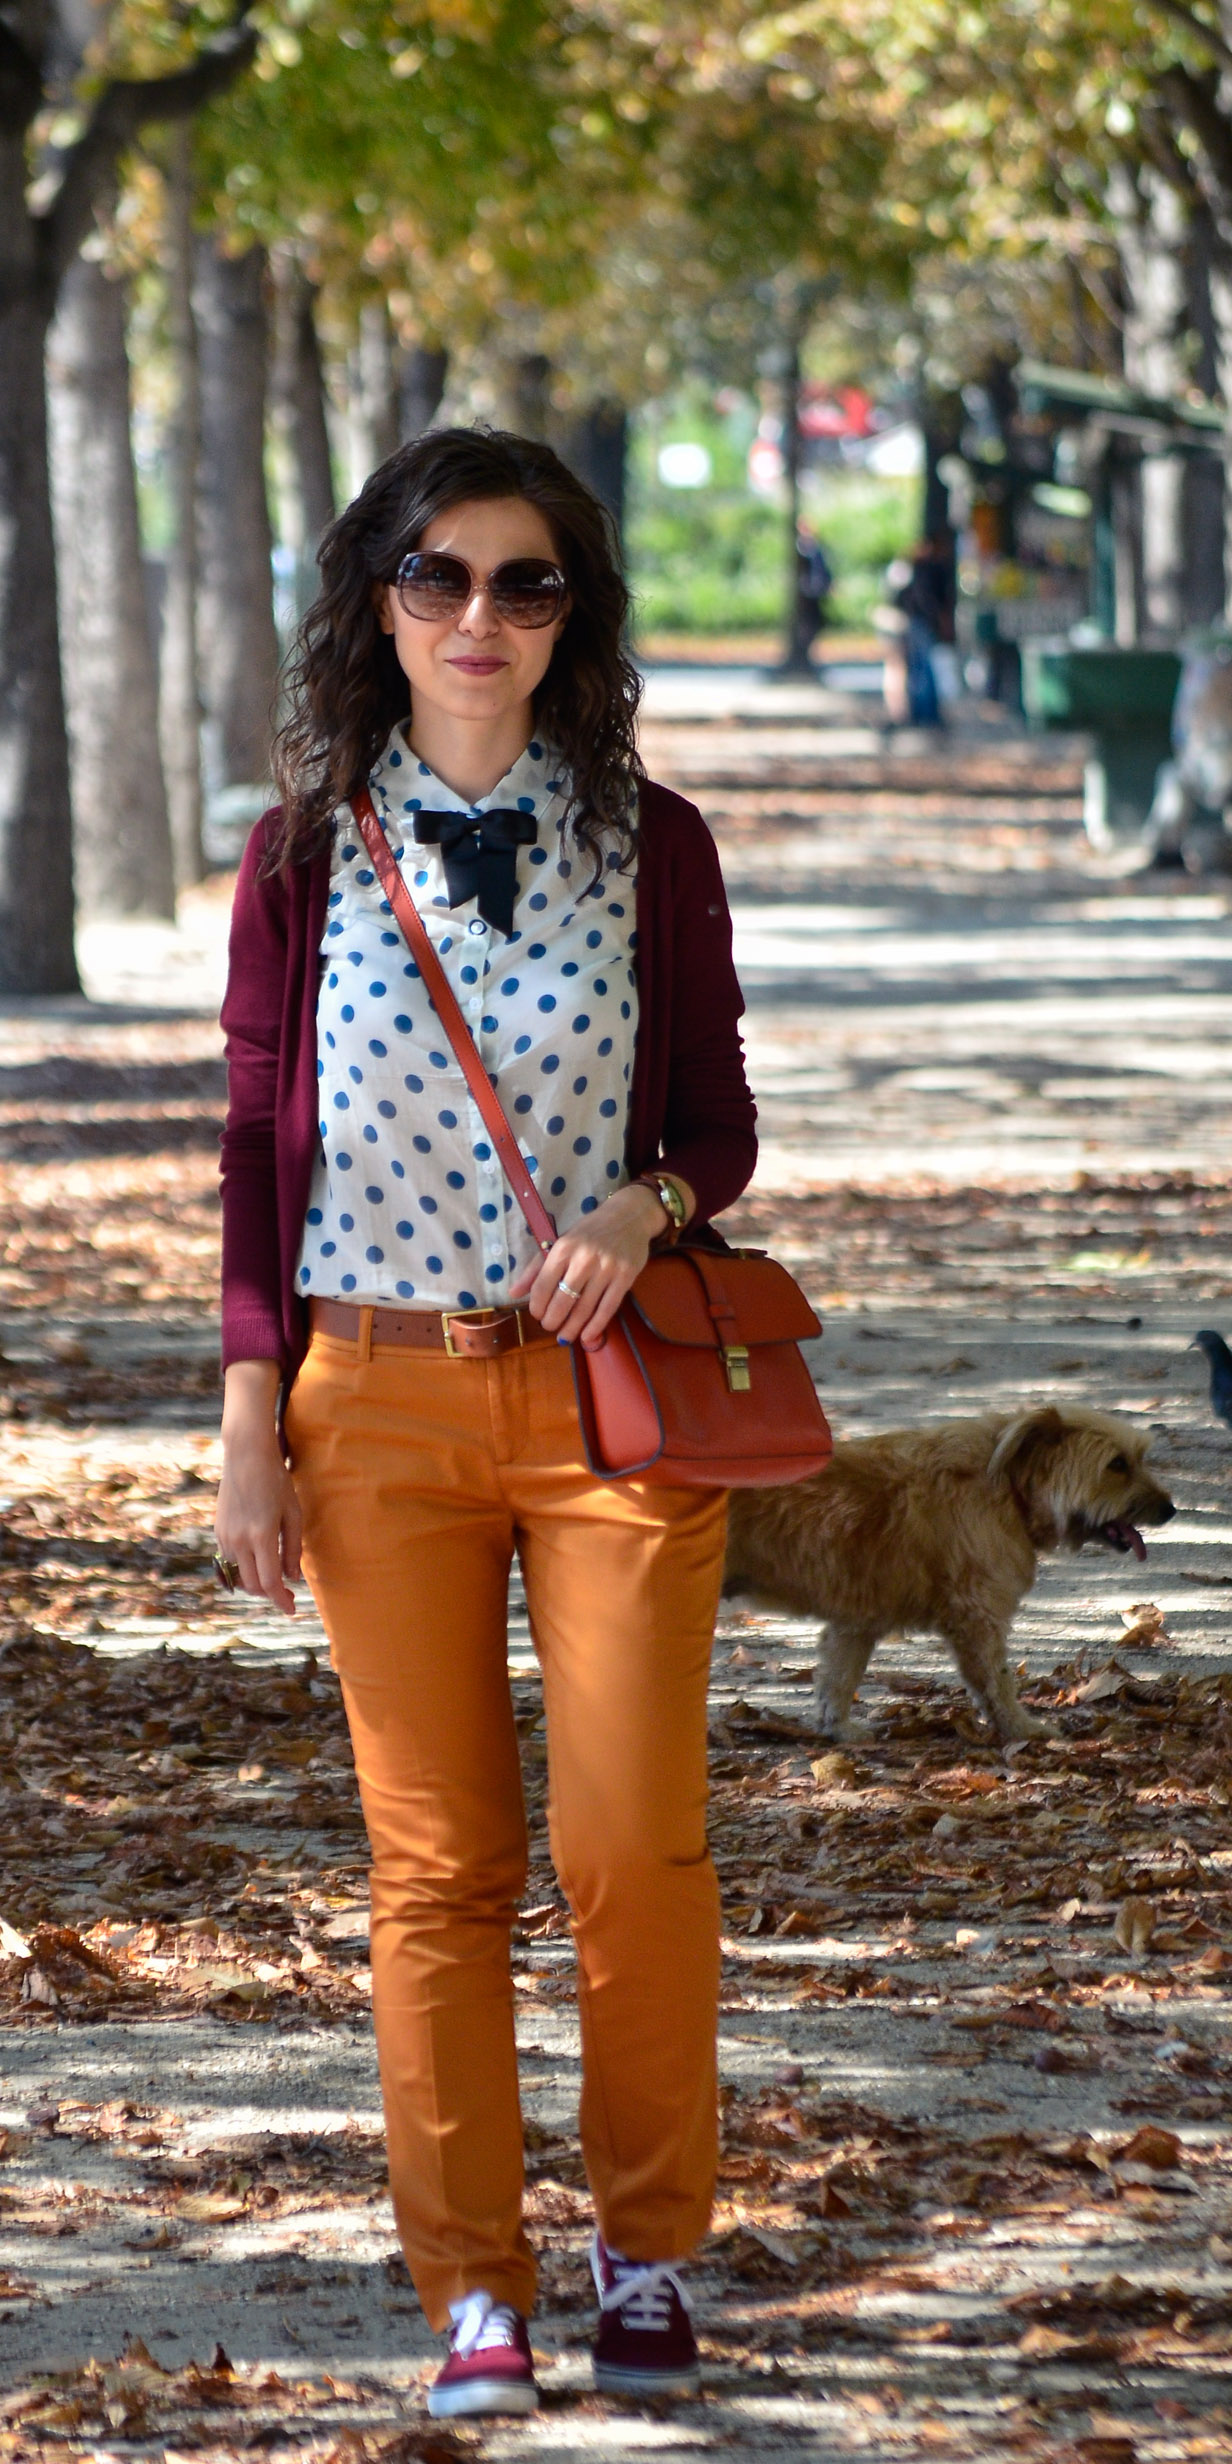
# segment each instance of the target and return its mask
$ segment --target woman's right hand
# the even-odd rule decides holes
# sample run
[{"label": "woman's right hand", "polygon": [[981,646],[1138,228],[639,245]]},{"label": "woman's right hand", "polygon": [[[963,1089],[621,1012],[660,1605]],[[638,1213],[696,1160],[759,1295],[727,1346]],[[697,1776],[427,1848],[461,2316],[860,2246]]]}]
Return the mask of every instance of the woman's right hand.
[{"label": "woman's right hand", "polygon": [[289,1616],[296,1612],[290,1584],[300,1579],[302,1522],[292,1478],[280,1450],[276,1419],[280,1369],[274,1360],[233,1362],[226,1371],[222,1429],[224,1461],[215,1514],[215,1532],[219,1556],[238,1565],[242,1589],[267,1598]]}]

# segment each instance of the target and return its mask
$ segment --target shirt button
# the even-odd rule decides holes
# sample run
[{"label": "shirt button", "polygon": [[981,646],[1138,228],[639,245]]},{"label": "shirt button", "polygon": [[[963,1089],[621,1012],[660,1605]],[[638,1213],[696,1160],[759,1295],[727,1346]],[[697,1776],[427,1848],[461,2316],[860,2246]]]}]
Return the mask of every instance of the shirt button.
[{"label": "shirt button", "polygon": [[468,926],[468,932],[473,936],[483,935],[486,931],[487,927],[483,920],[477,917],[471,920]]}]

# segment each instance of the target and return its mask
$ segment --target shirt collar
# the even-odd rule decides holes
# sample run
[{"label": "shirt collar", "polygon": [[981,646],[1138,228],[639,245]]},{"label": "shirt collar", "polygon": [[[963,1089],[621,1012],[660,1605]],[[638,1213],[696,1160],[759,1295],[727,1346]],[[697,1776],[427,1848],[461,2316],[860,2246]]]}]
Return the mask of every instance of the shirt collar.
[{"label": "shirt collar", "polygon": [[464,812],[477,815],[489,809],[512,808],[532,813],[540,823],[549,815],[558,819],[566,800],[566,780],[549,743],[535,737],[490,792],[470,805],[451,789],[408,749],[401,725],[394,730],[369,777],[370,788],[391,821],[401,824],[418,809]]}]

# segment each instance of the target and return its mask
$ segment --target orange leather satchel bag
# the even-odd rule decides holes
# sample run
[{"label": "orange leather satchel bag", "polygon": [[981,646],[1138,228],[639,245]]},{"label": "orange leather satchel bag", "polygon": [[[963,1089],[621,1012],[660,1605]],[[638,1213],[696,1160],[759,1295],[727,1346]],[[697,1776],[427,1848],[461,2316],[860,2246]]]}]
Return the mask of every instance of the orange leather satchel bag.
[{"label": "orange leather satchel bag", "polygon": [[[570,1345],[582,1437],[590,1469],[605,1481],[633,1477],[668,1485],[718,1487],[763,1486],[800,1480],[819,1470],[832,1452],[832,1439],[799,1343],[820,1333],[820,1323],[789,1272],[765,1253],[696,1242],[651,1256],[598,1346]],[[543,1253],[553,1246],[557,1229],[537,1193],[510,1125],[404,881],[370,798],[365,790],[351,801],[358,827],[529,1229]]]}]

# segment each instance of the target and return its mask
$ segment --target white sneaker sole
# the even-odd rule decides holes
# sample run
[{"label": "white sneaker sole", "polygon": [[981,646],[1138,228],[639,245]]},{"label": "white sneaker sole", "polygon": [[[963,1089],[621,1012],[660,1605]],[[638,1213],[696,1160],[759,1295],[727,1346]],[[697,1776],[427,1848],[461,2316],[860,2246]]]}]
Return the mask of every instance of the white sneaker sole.
[{"label": "white sneaker sole", "polygon": [[695,2396],[701,2392],[702,2377],[700,2365],[690,2371],[670,2372],[641,2371],[603,2364],[592,2362],[593,2383],[599,2392],[614,2394],[669,2397]]},{"label": "white sneaker sole", "polygon": [[442,2388],[434,2387],[428,2393],[427,2410],[433,2418],[449,2418],[469,2415],[528,2414],[539,2408],[539,2390],[533,2385],[514,2385],[496,2377],[490,2380],[475,2378],[457,2385]]}]

